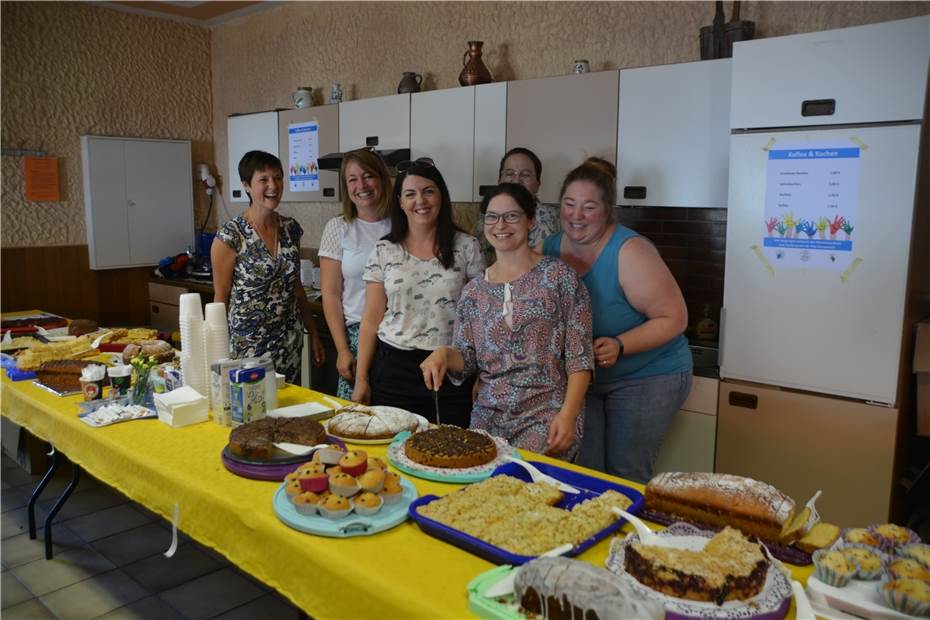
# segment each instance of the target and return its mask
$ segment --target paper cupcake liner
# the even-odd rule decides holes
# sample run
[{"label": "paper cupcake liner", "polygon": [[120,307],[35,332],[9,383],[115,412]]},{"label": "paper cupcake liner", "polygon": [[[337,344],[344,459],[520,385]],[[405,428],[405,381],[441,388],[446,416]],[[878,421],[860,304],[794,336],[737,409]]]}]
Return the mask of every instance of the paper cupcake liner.
[{"label": "paper cupcake liner", "polygon": [[913,559],[929,569],[930,569],[930,544],[914,543],[912,544],[902,545],[897,548],[897,555],[904,557]]},{"label": "paper cupcake liner", "polygon": [[907,531],[908,541],[902,542],[886,537],[879,533],[878,529],[882,524],[874,524],[865,529],[867,529],[879,537],[882,542],[882,549],[888,553],[896,553],[897,548],[910,544],[921,543],[922,541],[918,534],[908,528],[902,528]]},{"label": "paper cupcake liner", "polygon": [[821,564],[820,560],[822,556],[830,551],[821,549],[812,553],[812,558],[815,568],[815,576],[821,581],[829,585],[836,587],[845,587],[856,574],[856,570],[853,570],[848,573],[842,573]]},{"label": "paper cupcake liner", "polygon": [[[883,563],[883,572],[885,580],[901,579],[914,578],[921,579],[921,577],[914,577],[893,572],[892,565],[899,560],[911,560],[916,562],[926,571],[930,572],[930,567],[925,566],[915,559],[900,555],[889,559]],[[927,578],[922,580],[927,581]]]},{"label": "paper cupcake liner", "polygon": [[842,549],[853,549],[857,548],[865,550],[877,556],[879,561],[878,565],[875,569],[869,570],[863,567],[860,561],[853,556],[847,556],[857,568],[855,578],[863,580],[875,580],[880,578],[885,572],[885,567],[887,563],[891,561],[892,557],[877,548],[868,545],[852,543],[847,543],[839,548]]},{"label": "paper cupcake liner", "polygon": [[888,584],[903,580],[883,580],[878,586],[881,595],[884,601],[892,608],[902,613],[914,616],[926,615],[930,610],[930,601],[926,602],[917,600],[906,593],[888,588]]}]

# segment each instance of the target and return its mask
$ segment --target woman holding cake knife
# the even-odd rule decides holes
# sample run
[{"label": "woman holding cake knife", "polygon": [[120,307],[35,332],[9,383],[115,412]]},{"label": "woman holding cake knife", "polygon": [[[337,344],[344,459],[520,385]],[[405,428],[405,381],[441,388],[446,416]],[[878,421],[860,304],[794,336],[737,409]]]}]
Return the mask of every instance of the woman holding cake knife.
[{"label": "woman holding cake knife", "polygon": [[528,242],[535,215],[535,199],[522,185],[506,182],[485,195],[481,208],[485,236],[496,252],[497,262],[466,286],[456,309],[455,331],[452,346],[440,347],[421,364],[424,383],[429,390],[442,383],[447,373],[454,384],[476,373],[481,381],[471,415],[471,428],[484,430],[518,447],[571,460],[580,444],[583,425],[582,405],[593,367],[589,294],[569,266],[560,260],[534,253]]}]

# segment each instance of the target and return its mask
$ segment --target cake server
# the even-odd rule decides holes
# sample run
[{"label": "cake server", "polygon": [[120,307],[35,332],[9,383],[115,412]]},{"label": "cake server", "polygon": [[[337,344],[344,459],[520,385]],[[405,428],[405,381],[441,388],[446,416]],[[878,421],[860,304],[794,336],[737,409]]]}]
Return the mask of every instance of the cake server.
[{"label": "cake server", "polygon": [[580,493],[580,490],[544,473],[528,462],[513,457],[505,454],[504,460],[514,463],[524,468],[530,475],[533,482],[546,482],[557,486],[560,491],[576,494]]},{"label": "cake server", "polygon": [[676,545],[673,542],[658,535],[651,530],[645,523],[635,516],[617,507],[611,507],[612,511],[619,516],[624,518],[633,525],[639,537],[641,543],[646,545],[664,547],[672,547]]},{"label": "cake server", "polygon": [[[495,598],[509,595],[514,593],[515,577],[519,569],[518,567],[514,567],[509,573],[486,589],[483,595],[487,598]],[[573,544],[567,543],[543,553],[538,557],[555,557],[563,555],[573,548]]]},{"label": "cake server", "polygon": [[330,447],[330,444],[319,444],[311,446],[284,442],[276,442],[272,445],[284,451],[295,455],[302,456],[309,454],[315,450]]}]

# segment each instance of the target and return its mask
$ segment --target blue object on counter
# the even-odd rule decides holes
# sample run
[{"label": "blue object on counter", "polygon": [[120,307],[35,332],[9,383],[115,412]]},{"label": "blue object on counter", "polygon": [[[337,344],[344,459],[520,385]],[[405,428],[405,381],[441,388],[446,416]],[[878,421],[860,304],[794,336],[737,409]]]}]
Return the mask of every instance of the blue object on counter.
[{"label": "blue object on counter", "polygon": [[13,381],[21,381],[35,379],[37,376],[34,371],[27,371],[18,369],[14,367],[7,367],[6,370],[8,377]]},{"label": "blue object on counter", "polygon": [[213,241],[216,236],[216,233],[200,233],[198,237],[196,253],[201,256],[205,256],[209,257]]},{"label": "blue object on counter", "polygon": [[[435,495],[426,495],[415,500],[408,509],[409,516],[426,533],[472,553],[493,563],[502,564],[521,565],[535,558],[534,556],[517,555],[451,527],[419,514],[418,508],[440,498]],[[564,494],[563,500],[554,506],[569,510],[575,505],[595,497],[608,490],[614,490],[628,497],[633,502],[626,510],[634,515],[640,513],[644,504],[643,494],[630,487],[545,463],[533,461],[528,461],[542,472],[567,484],[583,490],[580,494]],[[621,528],[626,519],[619,519],[592,536],[582,541],[564,556],[573,557],[581,553]],[[496,468],[491,476],[508,475],[527,482],[532,482],[529,473],[519,465],[508,463]]]}]

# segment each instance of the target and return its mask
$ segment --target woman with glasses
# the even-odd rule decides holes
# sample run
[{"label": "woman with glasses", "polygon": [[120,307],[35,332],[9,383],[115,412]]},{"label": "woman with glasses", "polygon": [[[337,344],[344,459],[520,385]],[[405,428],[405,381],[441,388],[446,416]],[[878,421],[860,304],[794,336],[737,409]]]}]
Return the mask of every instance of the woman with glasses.
[{"label": "woman with glasses", "polygon": [[659,446],[670,422],[690,391],[692,376],[692,358],[683,332],[687,324],[687,309],[677,283],[651,242],[612,220],[616,193],[616,167],[601,158],[590,158],[568,174],[561,188],[561,215],[563,232],[546,239],[543,254],[561,258],[580,275],[592,298],[595,369],[594,379],[586,398],[584,439],[577,463],[645,484],[650,478]]},{"label": "woman with glasses", "polygon": [[471,404],[471,381],[456,387],[447,381],[435,392],[424,387],[419,364],[435,349],[451,343],[456,304],[466,283],[481,273],[484,266],[477,240],[457,228],[453,221],[449,192],[442,176],[428,158],[400,164],[390,203],[391,231],[376,245],[365,267],[366,299],[360,328],[357,370],[352,400],[358,402],[394,406],[419,414],[433,421],[468,427]]},{"label": "woman with glasses", "polygon": [[529,242],[536,206],[532,195],[520,184],[503,183],[484,196],[481,207],[485,236],[497,252],[497,262],[465,287],[457,308],[454,339],[451,347],[439,347],[421,366],[426,388],[442,383],[447,373],[454,382],[477,373],[481,383],[471,416],[471,426],[504,438],[517,447],[570,460],[580,445],[583,425],[582,407],[593,368],[591,313],[588,293],[573,270],[560,260],[533,252]]},{"label": "woman with glasses", "polygon": [[362,278],[365,265],[377,241],[390,231],[388,212],[391,183],[388,171],[380,155],[370,149],[360,149],[346,153],[339,171],[342,195],[342,214],[330,220],[324,228],[319,250],[324,314],[338,354],[336,365],[339,376],[337,395],[341,398],[350,399],[353,391],[360,320],[364,309],[366,285]]},{"label": "woman with glasses", "polygon": [[[537,195],[541,182],[542,163],[536,154],[524,147],[517,147],[509,150],[500,161],[498,183],[518,183],[527,189],[534,199],[536,216],[530,232],[530,246],[537,249],[548,236],[560,231],[559,208],[538,203]],[[481,218],[475,224],[474,234],[479,240],[487,264],[492,264],[495,259],[495,252],[485,235]]]}]

